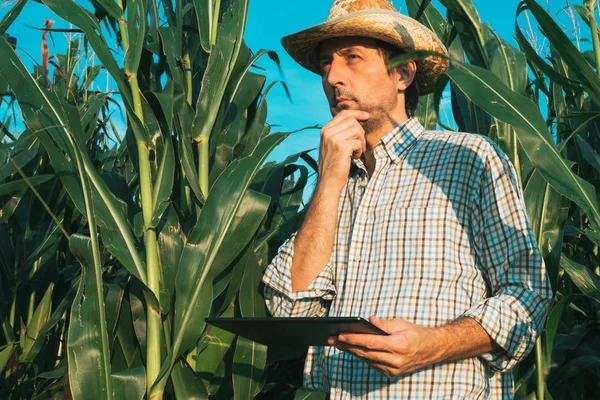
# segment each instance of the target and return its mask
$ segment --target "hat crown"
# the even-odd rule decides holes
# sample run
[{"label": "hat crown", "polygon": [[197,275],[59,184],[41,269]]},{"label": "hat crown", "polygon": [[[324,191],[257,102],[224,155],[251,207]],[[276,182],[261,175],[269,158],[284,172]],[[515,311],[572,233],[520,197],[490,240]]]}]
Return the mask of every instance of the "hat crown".
[{"label": "hat crown", "polygon": [[381,9],[395,11],[396,10],[389,0],[335,0],[331,8],[327,19],[329,20],[340,17],[349,13],[369,9]]}]

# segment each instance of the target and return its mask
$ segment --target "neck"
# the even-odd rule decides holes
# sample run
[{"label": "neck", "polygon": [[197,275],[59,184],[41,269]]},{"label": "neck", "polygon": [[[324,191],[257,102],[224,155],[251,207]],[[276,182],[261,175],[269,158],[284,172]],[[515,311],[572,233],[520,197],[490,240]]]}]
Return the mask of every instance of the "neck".
[{"label": "neck", "polygon": [[365,126],[366,151],[364,155],[364,160],[369,176],[373,174],[375,167],[375,160],[373,152],[375,147],[385,135],[401,124],[405,123],[408,119],[406,113],[402,113],[394,117],[395,116],[389,116],[383,120],[374,127]]},{"label": "neck", "polygon": [[367,124],[364,126],[367,152],[372,152],[373,148],[377,145],[384,136],[399,125],[404,123],[409,119],[404,111],[395,115],[388,115],[378,120],[373,121],[367,121]]}]

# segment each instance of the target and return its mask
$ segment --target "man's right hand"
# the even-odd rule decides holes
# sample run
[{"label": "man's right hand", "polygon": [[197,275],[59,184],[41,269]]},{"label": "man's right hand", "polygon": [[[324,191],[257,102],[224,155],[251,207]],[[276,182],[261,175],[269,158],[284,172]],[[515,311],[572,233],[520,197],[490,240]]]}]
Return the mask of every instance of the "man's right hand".
[{"label": "man's right hand", "polygon": [[358,159],[366,150],[365,132],[359,121],[367,121],[370,113],[358,110],[342,110],[328,123],[320,131],[321,136],[319,162],[319,181],[329,187],[341,190],[347,182],[350,167],[350,162],[351,158]]}]

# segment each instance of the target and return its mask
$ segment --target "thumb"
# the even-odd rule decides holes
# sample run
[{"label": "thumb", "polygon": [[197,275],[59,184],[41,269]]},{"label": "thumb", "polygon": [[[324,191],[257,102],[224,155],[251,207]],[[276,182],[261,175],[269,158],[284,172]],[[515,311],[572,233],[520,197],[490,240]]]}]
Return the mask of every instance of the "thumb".
[{"label": "thumb", "polygon": [[369,320],[372,324],[378,327],[386,332],[390,334],[403,331],[410,328],[413,324],[405,320],[398,318],[391,319],[387,320],[381,320],[373,315]]},{"label": "thumb", "polygon": [[392,328],[391,323],[390,325],[391,320],[382,320],[376,317],[376,316],[372,316],[369,318],[369,322],[379,328],[388,333],[392,333]]}]

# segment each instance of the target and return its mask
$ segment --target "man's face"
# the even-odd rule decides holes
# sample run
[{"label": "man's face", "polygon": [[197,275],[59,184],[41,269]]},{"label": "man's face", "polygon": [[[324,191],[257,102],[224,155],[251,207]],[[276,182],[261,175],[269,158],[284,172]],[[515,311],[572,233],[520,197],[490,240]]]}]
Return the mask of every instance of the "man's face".
[{"label": "man's face", "polygon": [[365,131],[376,129],[383,121],[390,118],[390,114],[398,108],[399,97],[398,74],[395,70],[389,73],[385,64],[383,56],[377,49],[375,40],[368,38],[354,37],[333,38],[322,42],[319,47],[319,60],[321,68],[322,84],[329,103],[331,112],[333,116],[345,109],[354,109],[369,112],[371,116],[365,125]]}]

